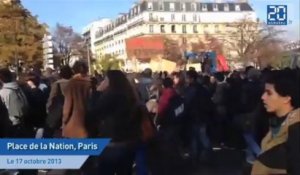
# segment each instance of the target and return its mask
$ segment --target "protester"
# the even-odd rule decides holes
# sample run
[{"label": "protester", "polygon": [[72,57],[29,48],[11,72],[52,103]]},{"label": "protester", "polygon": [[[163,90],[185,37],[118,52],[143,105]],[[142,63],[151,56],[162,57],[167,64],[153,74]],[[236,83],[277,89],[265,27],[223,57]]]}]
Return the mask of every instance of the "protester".
[{"label": "protester", "polygon": [[207,135],[207,122],[212,110],[212,106],[211,97],[209,91],[202,86],[197,82],[198,76],[196,71],[191,70],[186,73],[187,89],[184,97],[185,101],[185,105],[186,109],[185,109],[188,121],[187,125],[189,129],[190,135],[190,146],[189,144],[191,156],[194,162],[194,163],[208,158],[208,153],[210,152],[211,146],[210,140]]},{"label": "protester", "polygon": [[173,72],[171,75],[173,79],[174,87],[176,90],[178,94],[183,96],[184,92],[185,85],[185,81],[184,76],[182,72]]},{"label": "protester", "polygon": [[48,108],[52,105],[53,99],[57,94],[59,89],[59,87],[63,95],[65,93],[65,89],[69,81],[72,77],[73,76],[73,72],[71,68],[68,66],[64,66],[60,69],[59,76],[59,80],[56,81],[52,84],[49,99],[48,97],[47,108]]},{"label": "protester", "polygon": [[28,113],[29,108],[28,101],[23,91],[17,83],[13,78],[13,74],[11,73],[9,69],[0,69],[0,80],[3,84],[2,89],[0,89],[0,95],[1,99],[5,105],[9,115],[9,118],[10,122],[6,124],[8,125],[7,129],[8,129],[6,133],[7,133],[6,137],[18,138],[23,137],[27,137],[28,132],[26,132],[25,125],[24,121]]},{"label": "protester", "polygon": [[53,83],[51,89],[50,95],[48,99],[47,106],[46,104],[48,114],[47,117],[45,130],[44,137],[61,137],[61,136],[62,119],[63,115],[64,95],[69,81],[69,79],[71,79],[73,75],[73,73],[72,69],[68,66],[63,66],[60,71],[59,75],[60,79]]},{"label": "protester", "polygon": [[98,125],[95,127],[96,131],[92,131],[95,138],[97,137],[111,138],[111,141],[101,154],[98,161],[98,174],[131,174],[133,162],[135,154],[135,147],[140,134],[141,134],[140,127],[141,126],[139,116],[134,115],[139,101],[137,95],[125,75],[125,74],[120,71],[115,70],[111,70],[106,73],[104,81],[99,85],[101,86],[97,89],[102,92],[89,116],[94,118],[91,122]]},{"label": "protester", "polygon": [[39,88],[40,82],[40,78],[39,76],[32,73],[30,73],[27,78],[27,93],[26,91],[29,106],[30,106],[29,110],[29,114],[26,120],[26,125],[34,128],[35,132],[38,128],[44,128],[45,124],[46,116],[46,106],[47,98],[45,93],[40,89]]},{"label": "protester", "polygon": [[300,100],[299,91],[299,72],[288,70],[272,71],[270,75],[266,80],[265,89],[262,99],[267,112],[272,113],[274,116],[271,123],[269,132],[262,141],[262,151],[254,163],[251,174],[255,175],[272,174],[285,174],[296,175],[300,174],[300,119],[299,98]]},{"label": "protester", "polygon": [[152,74],[152,70],[148,68],[144,70],[141,75],[143,76],[138,80],[138,89],[141,99],[143,102],[147,102],[149,99],[149,92],[150,88],[153,83]]},{"label": "protester", "polygon": [[64,106],[63,110],[62,129],[62,136],[68,138],[84,138],[88,137],[88,134],[85,123],[85,119],[87,108],[88,101],[90,96],[91,85],[90,78],[88,75],[88,67],[85,62],[81,61],[76,61],[73,67],[73,70],[75,74],[69,81],[67,85],[64,90]]}]

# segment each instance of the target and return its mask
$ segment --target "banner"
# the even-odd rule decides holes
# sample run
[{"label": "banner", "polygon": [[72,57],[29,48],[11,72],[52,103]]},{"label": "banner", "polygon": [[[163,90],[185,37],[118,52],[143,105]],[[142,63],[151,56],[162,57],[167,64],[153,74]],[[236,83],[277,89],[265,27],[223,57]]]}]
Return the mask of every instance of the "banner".
[{"label": "banner", "polygon": [[0,139],[0,169],[78,169],[82,166],[89,156],[98,156],[109,142],[109,139]]}]

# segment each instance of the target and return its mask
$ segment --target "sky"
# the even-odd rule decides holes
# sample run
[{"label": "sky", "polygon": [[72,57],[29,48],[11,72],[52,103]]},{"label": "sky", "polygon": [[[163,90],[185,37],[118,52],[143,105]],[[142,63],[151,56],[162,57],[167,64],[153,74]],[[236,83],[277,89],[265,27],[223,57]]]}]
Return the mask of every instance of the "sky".
[{"label": "sky", "polygon": [[[21,0],[24,7],[31,11],[32,15],[37,15],[39,21],[45,23],[52,28],[58,23],[68,26],[72,26],[77,32],[81,32],[83,28],[89,24],[89,23],[102,18],[109,18],[113,19],[120,13],[128,12],[133,3],[138,0]],[[300,4],[300,0],[249,0],[249,2],[257,14],[257,15],[262,21],[266,21],[267,17],[267,5],[288,5],[288,19],[291,23],[286,26],[282,26],[281,29],[286,30],[286,36],[291,40],[299,40],[300,26],[299,22],[300,14],[299,10]]]}]

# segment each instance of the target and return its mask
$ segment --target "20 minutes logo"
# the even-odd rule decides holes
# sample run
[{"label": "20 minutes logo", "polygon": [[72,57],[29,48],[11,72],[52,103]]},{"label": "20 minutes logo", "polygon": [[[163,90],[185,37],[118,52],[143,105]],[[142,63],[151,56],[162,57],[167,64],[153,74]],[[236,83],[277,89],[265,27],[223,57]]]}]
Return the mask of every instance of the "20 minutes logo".
[{"label": "20 minutes logo", "polygon": [[267,24],[270,25],[287,25],[287,5],[268,5],[267,8]]}]

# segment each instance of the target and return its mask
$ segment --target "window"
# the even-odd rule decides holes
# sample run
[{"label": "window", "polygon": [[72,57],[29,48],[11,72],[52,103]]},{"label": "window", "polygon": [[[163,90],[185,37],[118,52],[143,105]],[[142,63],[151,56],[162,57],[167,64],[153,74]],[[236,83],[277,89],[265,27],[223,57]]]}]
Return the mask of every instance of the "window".
[{"label": "window", "polygon": [[224,11],[229,11],[229,4],[225,4],[224,7]]},{"label": "window", "polygon": [[160,17],[160,21],[164,22],[162,21],[164,21],[164,17]]},{"label": "window", "polygon": [[182,21],[186,22],[184,21],[186,21],[186,17],[184,13],[182,16]]},{"label": "window", "polygon": [[202,11],[207,11],[208,9],[207,8],[207,4],[203,4],[202,7]]},{"label": "window", "polygon": [[149,32],[152,33],[153,33],[153,25],[150,25],[149,28]]},{"label": "window", "polygon": [[219,25],[215,25],[215,31],[216,33],[220,32],[219,27]]},{"label": "window", "polygon": [[148,10],[153,10],[153,3],[152,2],[148,2],[147,6],[148,4]]},{"label": "window", "polygon": [[182,28],[182,33],[186,33],[186,25],[183,25]]},{"label": "window", "polygon": [[203,28],[204,32],[204,33],[208,33],[208,24],[204,24]]},{"label": "window", "polygon": [[174,25],[172,25],[171,28],[172,33],[176,33],[176,26]]},{"label": "window", "polygon": [[165,33],[165,26],[163,25],[160,26],[161,33]]},{"label": "window", "polygon": [[240,5],[236,4],[238,5],[235,5],[235,9],[236,11],[240,11],[241,9],[240,10]]},{"label": "window", "polygon": [[132,18],[134,15],[134,10],[132,8],[131,13]]},{"label": "window", "polygon": [[182,10],[180,11],[185,11],[186,9],[186,4],[184,3],[182,3],[180,9]]},{"label": "window", "polygon": [[164,6],[162,2],[160,2],[159,5],[159,10],[162,11],[164,10]]},{"label": "window", "polygon": [[140,6],[138,6],[137,9],[137,14],[141,13],[140,12]]},{"label": "window", "polygon": [[193,21],[196,22],[197,22],[197,15],[195,13],[193,16]]},{"label": "window", "polygon": [[134,15],[138,14],[137,13],[137,8],[136,7],[132,10],[134,11]]},{"label": "window", "polygon": [[191,5],[191,9],[192,11],[196,11],[197,7],[196,9],[196,3],[192,3]]},{"label": "window", "polygon": [[153,13],[149,13],[149,19],[152,20],[153,20]]},{"label": "window", "polygon": [[175,14],[171,14],[171,21],[174,21],[175,19]]},{"label": "window", "polygon": [[213,4],[213,11],[218,11],[218,4]]},{"label": "window", "polygon": [[197,26],[198,25],[194,25],[193,27],[193,31],[194,33],[198,33]]},{"label": "window", "polygon": [[169,5],[170,11],[175,11],[175,4],[174,3],[170,3]]}]

